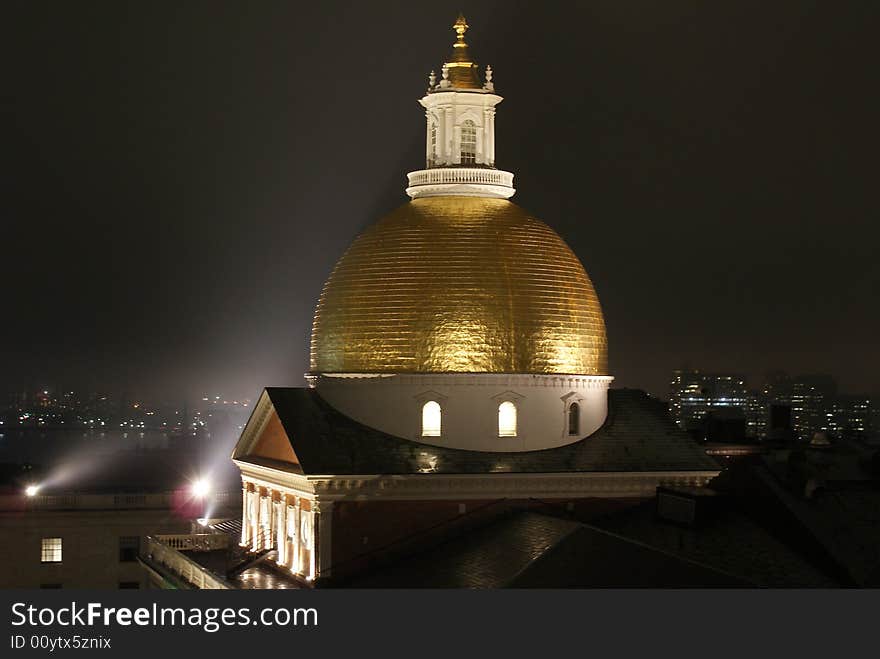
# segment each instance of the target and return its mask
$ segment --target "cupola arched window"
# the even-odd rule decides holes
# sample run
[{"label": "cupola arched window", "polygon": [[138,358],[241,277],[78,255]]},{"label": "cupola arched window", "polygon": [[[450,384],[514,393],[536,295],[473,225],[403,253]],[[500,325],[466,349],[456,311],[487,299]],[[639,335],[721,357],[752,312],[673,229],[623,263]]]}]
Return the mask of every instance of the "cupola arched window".
[{"label": "cupola arched window", "polygon": [[435,401],[427,401],[422,408],[422,437],[437,437],[441,436],[441,406]]},{"label": "cupola arched window", "polygon": [[568,435],[579,435],[580,421],[580,408],[578,403],[574,402],[569,406],[568,415]]},{"label": "cupola arched window", "polygon": [[517,409],[514,403],[509,401],[505,401],[500,404],[498,410],[498,431],[499,437],[517,437]]},{"label": "cupola arched window", "polygon": [[437,127],[435,121],[431,121],[430,132],[430,147],[429,166],[434,166],[437,159]]},{"label": "cupola arched window", "polygon": [[466,120],[462,123],[461,130],[461,141],[460,145],[461,157],[460,164],[474,164],[476,161],[476,124],[471,120]]}]

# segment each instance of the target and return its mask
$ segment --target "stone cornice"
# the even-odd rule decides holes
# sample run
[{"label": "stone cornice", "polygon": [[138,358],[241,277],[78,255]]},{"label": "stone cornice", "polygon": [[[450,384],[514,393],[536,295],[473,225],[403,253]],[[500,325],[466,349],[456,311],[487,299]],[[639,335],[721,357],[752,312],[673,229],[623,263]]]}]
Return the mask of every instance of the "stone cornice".
[{"label": "stone cornice", "polygon": [[237,459],[245,455],[251,450],[268,423],[274,411],[274,407],[266,391],[264,390],[258,400],[253,412],[244,429],[231,455],[231,459],[237,463]]},{"label": "stone cornice", "polygon": [[240,470],[243,483],[248,482],[260,486],[281,491],[287,494],[312,498],[315,494],[314,482],[306,476],[266,466],[254,464],[245,460],[234,459],[233,461]]},{"label": "stone cornice", "polygon": [[596,472],[545,474],[413,475],[336,476],[308,477],[317,499],[328,501],[378,499],[385,500],[421,500],[509,498],[568,498],[591,497],[611,498],[653,496],[657,486],[702,486],[719,474],[718,470],[704,471],[617,472]]},{"label": "stone cornice", "polygon": [[360,381],[385,385],[399,384],[428,386],[433,385],[456,386],[482,385],[503,386],[539,386],[543,388],[550,386],[562,388],[588,388],[607,389],[613,380],[614,376],[600,375],[558,374],[478,373],[408,373],[386,374],[352,373],[307,373],[306,377],[310,387],[319,387],[322,381]]}]

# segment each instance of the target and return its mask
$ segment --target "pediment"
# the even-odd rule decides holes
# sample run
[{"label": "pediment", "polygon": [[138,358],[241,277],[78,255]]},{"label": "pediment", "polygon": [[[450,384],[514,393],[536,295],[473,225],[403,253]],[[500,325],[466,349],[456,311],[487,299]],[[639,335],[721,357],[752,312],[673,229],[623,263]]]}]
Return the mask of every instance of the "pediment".
[{"label": "pediment", "polygon": [[294,464],[301,464],[293,449],[291,441],[265,389],[258,401],[254,411],[247,423],[233,452],[232,459],[239,459],[251,457],[259,457]]}]

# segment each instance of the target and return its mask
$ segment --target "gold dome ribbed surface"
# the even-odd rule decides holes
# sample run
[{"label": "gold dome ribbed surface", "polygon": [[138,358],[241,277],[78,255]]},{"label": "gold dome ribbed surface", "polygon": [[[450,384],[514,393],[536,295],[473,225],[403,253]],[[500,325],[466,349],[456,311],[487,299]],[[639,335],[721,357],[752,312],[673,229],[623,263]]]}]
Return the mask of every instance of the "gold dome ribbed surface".
[{"label": "gold dome ribbed surface", "polygon": [[337,263],[325,285],[314,318],[311,346],[312,373],[349,373],[456,372],[607,375],[607,345],[604,321],[597,295],[579,259],[552,229],[508,200],[473,197],[447,196],[422,198],[407,202],[361,234]]}]

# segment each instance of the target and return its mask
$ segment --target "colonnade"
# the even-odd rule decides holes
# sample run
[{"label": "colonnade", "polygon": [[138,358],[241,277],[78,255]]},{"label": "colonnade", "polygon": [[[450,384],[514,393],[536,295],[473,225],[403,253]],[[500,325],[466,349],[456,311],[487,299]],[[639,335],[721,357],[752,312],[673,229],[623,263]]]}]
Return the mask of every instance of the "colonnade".
[{"label": "colonnade", "polygon": [[241,545],[255,552],[273,549],[277,551],[276,563],[307,580],[313,580],[317,574],[316,537],[316,510],[311,500],[295,494],[245,481],[243,485],[243,499]]}]

